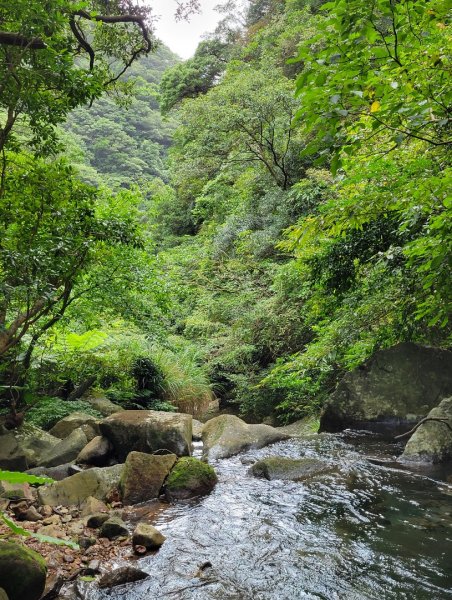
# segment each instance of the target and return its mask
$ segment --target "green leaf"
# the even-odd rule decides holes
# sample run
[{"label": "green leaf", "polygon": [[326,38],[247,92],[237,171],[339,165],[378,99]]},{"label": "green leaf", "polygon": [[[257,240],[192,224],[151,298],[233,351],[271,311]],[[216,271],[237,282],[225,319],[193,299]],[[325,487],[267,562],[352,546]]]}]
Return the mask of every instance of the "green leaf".
[{"label": "green leaf", "polygon": [[0,481],[4,481],[13,484],[20,484],[25,483],[42,485],[47,484],[53,483],[55,481],[53,479],[46,477],[41,477],[19,472],[13,472],[0,470]]}]

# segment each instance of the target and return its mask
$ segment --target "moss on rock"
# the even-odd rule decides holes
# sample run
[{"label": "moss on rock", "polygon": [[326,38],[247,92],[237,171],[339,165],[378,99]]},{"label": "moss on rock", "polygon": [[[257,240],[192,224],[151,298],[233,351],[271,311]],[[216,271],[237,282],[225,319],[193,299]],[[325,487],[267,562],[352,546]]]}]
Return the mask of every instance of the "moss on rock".
[{"label": "moss on rock", "polygon": [[217,482],[217,476],[213,467],[195,458],[189,457],[184,457],[179,459],[166,480],[165,495],[169,500],[180,499],[184,499],[207,494],[212,490]]},{"label": "moss on rock", "polygon": [[0,541],[0,588],[4,588],[9,600],[38,600],[41,596],[44,590],[47,570],[46,563],[43,557],[29,548],[16,543]]}]

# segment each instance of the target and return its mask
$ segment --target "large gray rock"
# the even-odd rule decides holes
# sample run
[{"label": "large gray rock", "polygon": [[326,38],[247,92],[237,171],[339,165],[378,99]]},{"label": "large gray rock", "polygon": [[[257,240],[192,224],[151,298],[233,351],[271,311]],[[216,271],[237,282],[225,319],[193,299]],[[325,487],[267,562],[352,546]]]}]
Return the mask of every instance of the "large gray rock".
[{"label": "large gray rock", "polygon": [[74,412],[56,423],[49,432],[52,435],[58,438],[63,439],[67,438],[73,431],[80,429],[84,432],[88,440],[89,441],[99,434],[99,430],[97,424],[97,419],[91,415],[81,412]]},{"label": "large gray rock", "polygon": [[64,464],[75,460],[79,453],[87,444],[88,440],[84,432],[80,429],[72,431],[67,438],[62,440],[42,456],[38,466],[47,467],[52,467]]},{"label": "large gray rock", "polygon": [[12,432],[11,432],[0,435],[0,469],[12,471],[23,471],[28,469],[28,461],[24,450],[20,446],[15,436]]},{"label": "large gray rock", "polygon": [[442,400],[440,404],[429,412],[428,417],[433,418],[447,419],[446,423],[435,421],[428,421],[422,424],[410,438],[401,457],[402,461],[434,463],[441,463],[452,459],[452,396]]},{"label": "large gray rock", "polygon": [[45,560],[37,553],[21,545],[15,543],[0,541],[0,586],[6,593],[9,600],[38,600],[41,596],[44,590],[47,570]]},{"label": "large gray rock", "polygon": [[267,425],[249,425],[237,417],[232,415],[223,415],[213,418],[203,426],[202,439],[204,445],[203,452],[204,459],[213,460],[229,457],[234,455],[242,451],[254,448],[261,448],[267,445],[286,439],[290,437],[287,433]]},{"label": "large gray rock", "polygon": [[129,505],[147,501],[158,497],[161,489],[169,473],[176,462],[177,458],[176,454],[158,455],[151,455],[133,451],[128,456],[125,462],[121,477],[119,486],[121,491],[123,503]]},{"label": "large gray rock", "polygon": [[100,500],[104,501],[112,490],[118,486],[123,465],[114,465],[116,466],[101,468],[93,468],[71,476],[61,481],[48,485],[43,486],[38,489],[38,499],[42,505],[57,506],[62,505],[66,506],[81,505],[91,496]]},{"label": "large gray rock", "polygon": [[39,428],[30,425],[26,425],[15,432],[15,436],[21,449],[24,453],[26,455],[29,468],[32,468],[39,464],[43,457],[51,451],[61,440],[47,432]]},{"label": "large gray rock", "polygon": [[358,368],[346,375],[330,398],[321,417],[321,431],[338,431],[348,427],[381,430],[387,428],[403,428],[407,430],[427,414],[443,398],[452,395],[452,352],[443,349],[423,347],[412,343],[401,343],[391,348],[376,352],[371,358]]},{"label": "large gray rock", "polygon": [[190,454],[192,438],[192,416],[187,414],[150,411],[131,410],[116,413],[105,419],[99,424],[102,435],[109,439],[113,446],[115,454],[119,460],[124,461],[131,451],[152,453],[162,449],[181,456]]},{"label": "large gray rock", "polygon": [[76,459],[76,463],[82,465],[105,466],[108,461],[112,451],[112,446],[108,439],[102,436],[96,436],[81,450]]},{"label": "large gray rock", "polygon": [[273,456],[258,461],[249,469],[252,475],[270,480],[290,480],[301,481],[315,476],[324,474],[331,471],[334,468],[326,462],[313,458],[292,459],[278,456]]}]

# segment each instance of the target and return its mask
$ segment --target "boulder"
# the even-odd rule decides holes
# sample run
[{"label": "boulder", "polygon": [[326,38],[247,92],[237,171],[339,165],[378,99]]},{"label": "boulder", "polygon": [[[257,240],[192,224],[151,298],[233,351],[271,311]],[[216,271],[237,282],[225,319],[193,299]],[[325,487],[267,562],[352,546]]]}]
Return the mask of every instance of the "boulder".
[{"label": "boulder", "polygon": [[65,506],[82,505],[90,496],[104,501],[112,490],[118,486],[123,465],[116,465],[111,467],[99,468],[95,467],[69,477],[61,481],[56,482],[52,484],[43,486],[38,489],[38,499],[42,505],[57,506],[61,505]]},{"label": "boulder", "polygon": [[164,535],[154,527],[147,523],[140,522],[137,525],[133,533],[132,540],[133,546],[142,546],[149,550],[157,549],[161,547],[166,539]]},{"label": "boulder", "polygon": [[326,462],[313,458],[292,459],[278,456],[273,456],[258,461],[250,468],[250,472],[253,476],[264,478],[268,480],[290,480],[299,481],[327,473],[332,471],[333,467]]},{"label": "boulder", "polygon": [[320,431],[339,431],[346,428],[370,429],[375,431],[398,430],[407,431],[437,405],[439,400],[452,395],[452,352],[442,349],[425,347],[411,343],[401,343],[391,348],[377,352],[361,366],[346,375],[339,384],[327,403],[321,418]]},{"label": "boulder", "polygon": [[11,432],[9,432],[4,434],[0,435],[0,469],[12,471],[24,471],[28,469],[28,460],[25,451],[20,447],[15,435]]},{"label": "boulder", "polygon": [[204,424],[201,422],[197,420],[193,419],[192,426],[192,439],[196,441],[198,441],[202,440],[202,431]]},{"label": "boulder", "polygon": [[129,533],[126,525],[123,520],[118,517],[112,516],[105,521],[101,526],[99,536],[111,540],[115,539],[119,537],[128,537]]},{"label": "boulder", "polygon": [[4,589],[2,588],[0,588],[0,600],[9,600],[7,595]]},{"label": "boulder", "polygon": [[49,433],[54,436],[61,439],[65,439],[74,431],[80,429],[84,432],[89,441],[99,434],[99,430],[97,424],[97,419],[91,415],[81,412],[74,412],[56,423],[50,430]]},{"label": "boulder", "polygon": [[48,467],[52,467],[64,464],[75,460],[79,453],[86,445],[88,441],[84,432],[80,429],[71,432],[66,439],[61,440],[61,441],[42,456],[41,460],[38,466]]},{"label": "boulder", "polygon": [[45,561],[42,556],[24,546],[15,543],[0,541],[0,586],[6,593],[9,600],[39,600],[45,588],[46,576],[47,569]]},{"label": "boulder", "polygon": [[26,470],[27,474],[29,474],[41,477],[48,477],[56,481],[60,481],[68,477],[72,474],[70,470],[74,463],[66,463],[53,467],[36,467],[32,469]]},{"label": "boulder", "polygon": [[176,454],[156,455],[151,455],[134,451],[129,454],[124,465],[119,486],[121,491],[123,503],[127,505],[135,504],[156,498],[160,495],[160,491],[169,473],[176,462],[177,458]]},{"label": "boulder", "polygon": [[91,396],[83,399],[87,402],[98,412],[103,416],[107,417],[115,413],[122,411],[124,409],[119,405],[114,403],[104,396]]},{"label": "boulder", "polygon": [[26,455],[29,468],[32,468],[37,466],[45,455],[49,453],[60,441],[59,439],[47,432],[37,427],[26,425],[15,432],[16,438],[20,447],[25,454]]},{"label": "boulder", "polygon": [[100,428],[102,435],[109,439],[113,446],[115,454],[119,460],[124,461],[128,454],[133,451],[152,453],[162,449],[181,456],[190,454],[192,438],[192,416],[187,414],[162,412],[163,411],[132,410],[116,413],[100,422]]},{"label": "boulder", "polygon": [[99,581],[98,584],[100,588],[109,588],[142,580],[148,577],[149,575],[143,571],[130,565],[120,567],[102,576]]},{"label": "boulder", "polygon": [[207,494],[214,488],[218,480],[214,469],[209,465],[193,457],[183,457],[178,460],[168,477],[165,486],[165,494],[168,501],[186,499]]},{"label": "boulder", "polygon": [[109,460],[112,450],[112,446],[108,439],[102,436],[96,436],[82,449],[76,459],[76,463],[97,466],[105,466]]},{"label": "boulder", "polygon": [[452,396],[442,400],[440,404],[429,412],[428,418],[448,419],[446,422],[432,421],[428,421],[422,424],[409,439],[400,460],[407,462],[441,463],[452,459]]},{"label": "boulder", "polygon": [[276,442],[287,439],[291,436],[286,433],[270,426],[261,424],[255,425],[249,425],[237,417],[232,415],[222,415],[212,419],[205,424],[203,428],[202,438],[204,446],[203,451],[203,457],[209,460],[213,460],[230,457],[242,451],[253,448],[257,449]]}]

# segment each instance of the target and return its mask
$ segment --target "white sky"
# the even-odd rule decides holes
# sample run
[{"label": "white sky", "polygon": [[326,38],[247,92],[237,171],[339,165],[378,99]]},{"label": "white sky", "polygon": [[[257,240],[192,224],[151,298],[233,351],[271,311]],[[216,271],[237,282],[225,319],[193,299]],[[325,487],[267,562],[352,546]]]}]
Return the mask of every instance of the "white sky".
[{"label": "white sky", "polygon": [[213,10],[214,6],[219,4],[221,0],[201,0],[202,12],[191,16],[189,22],[176,22],[174,16],[177,4],[174,0],[147,0],[147,2],[153,9],[154,16],[160,16],[160,18],[155,24],[156,35],[173,51],[185,59],[192,56],[203,34],[212,31],[222,16]]}]

